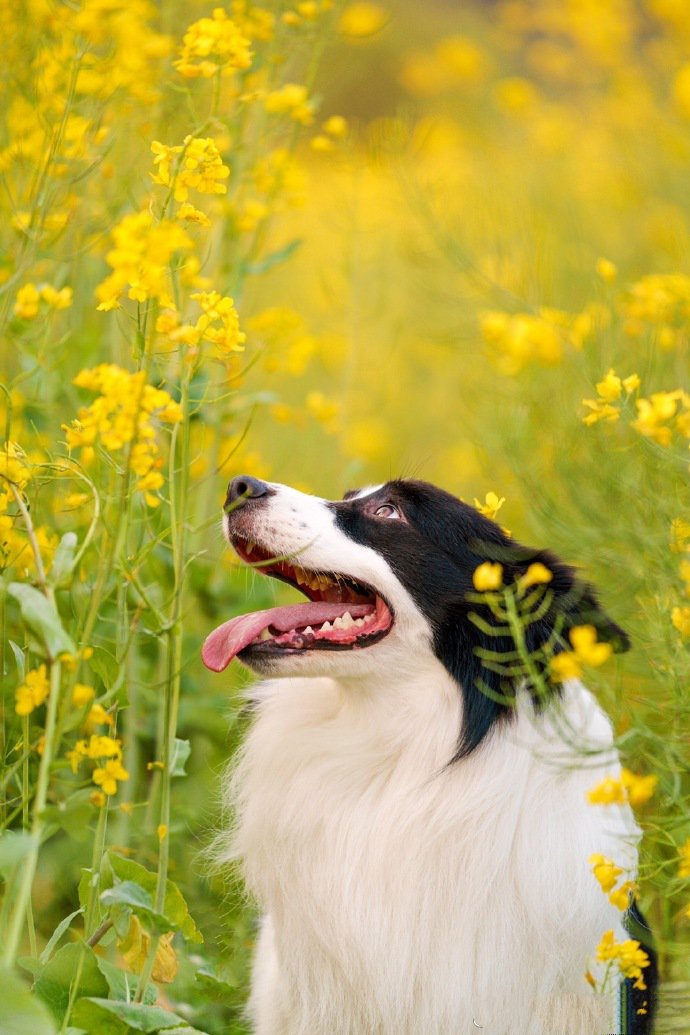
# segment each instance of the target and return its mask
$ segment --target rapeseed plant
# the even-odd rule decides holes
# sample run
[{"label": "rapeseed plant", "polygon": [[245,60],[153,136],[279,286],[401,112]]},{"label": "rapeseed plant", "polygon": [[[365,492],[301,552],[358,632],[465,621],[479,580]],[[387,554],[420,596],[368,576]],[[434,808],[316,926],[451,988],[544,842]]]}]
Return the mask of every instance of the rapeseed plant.
[{"label": "rapeseed plant", "polygon": [[[549,568],[534,563],[516,585],[491,561],[475,572],[474,589],[517,645],[507,664],[532,684],[585,674],[611,713],[626,769],[589,792],[590,808],[635,806],[646,835],[637,885],[616,860],[598,860],[592,880],[620,869],[608,891],[620,909],[636,894],[655,931],[663,978],[690,982],[690,798],[686,692],[690,669],[690,520],[688,516],[690,221],[685,200],[690,133],[690,13],[682,3],[502,0],[432,17],[419,6],[313,0],[198,6],[131,0],[83,0],[75,5],[4,4],[0,70],[0,331],[3,348],[0,450],[0,605],[3,714],[0,735],[0,875],[5,883],[0,922],[7,1009],[30,1014],[44,1031],[127,1029],[124,1007],[142,1023],[239,1034],[253,919],[234,889],[219,921],[219,878],[204,883],[193,854],[216,819],[211,788],[241,729],[240,708],[208,684],[195,660],[205,630],[249,591],[265,606],[270,589],[237,578],[214,531],[225,480],[242,469],[327,494],[414,468],[509,523],[521,540],[544,543],[589,570],[606,606],[632,635],[634,650],[614,665],[591,627],[575,628],[556,656],[529,657],[522,632],[549,594]],[[640,944],[605,933],[590,962],[643,983],[646,963]],[[25,962],[35,986],[16,985],[16,960]]]}]

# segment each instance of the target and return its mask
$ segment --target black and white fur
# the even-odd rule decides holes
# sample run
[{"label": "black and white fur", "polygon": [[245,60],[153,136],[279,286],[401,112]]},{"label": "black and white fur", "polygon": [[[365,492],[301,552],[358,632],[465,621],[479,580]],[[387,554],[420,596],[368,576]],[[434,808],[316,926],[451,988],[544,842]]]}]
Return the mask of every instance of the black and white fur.
[{"label": "black and white fur", "polygon": [[635,876],[639,830],[628,806],[592,807],[585,793],[606,775],[620,772],[610,723],[589,691],[577,680],[567,681],[543,707],[524,685],[508,687],[483,666],[478,647],[501,648],[470,619],[473,570],[485,559],[501,561],[508,583],[537,560],[553,571],[553,604],[541,622],[529,629],[531,650],[554,628],[593,623],[600,637],[624,649],[628,638],[600,609],[592,589],[551,553],[524,549],[471,507],[423,481],[396,481],[331,502],[266,482],[224,520],[230,540],[238,529],[281,555],[296,556],[306,569],[342,573],[376,588],[394,611],[395,625],[381,642],[362,650],[286,652],[283,656],[242,655],[242,660],[268,679],[252,688],[255,718],[226,791],[236,821],[222,842],[221,857],[239,861],[247,888],[262,910],[249,1009],[255,1035],[592,1035],[651,1032],[652,1001],[646,1015],[633,1015],[630,1029],[621,1026],[616,982],[605,995],[593,991],[584,976],[588,969],[601,978],[594,956],[603,932],[613,928],[617,940],[628,938],[620,911],[609,903],[591,872],[589,854],[600,851]]}]

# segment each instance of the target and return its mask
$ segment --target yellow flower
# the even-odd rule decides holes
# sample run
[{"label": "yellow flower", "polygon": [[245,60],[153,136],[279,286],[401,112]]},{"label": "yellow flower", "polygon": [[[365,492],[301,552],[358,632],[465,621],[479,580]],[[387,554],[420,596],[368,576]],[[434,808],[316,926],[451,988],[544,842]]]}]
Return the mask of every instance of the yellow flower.
[{"label": "yellow flower", "polygon": [[190,202],[183,202],[177,210],[176,214],[176,218],[205,227],[211,227],[211,222],[206,214],[195,208]]},{"label": "yellow flower", "polygon": [[631,939],[620,943],[615,942],[614,931],[605,932],[597,949],[597,959],[601,962],[616,962],[623,977],[634,978],[634,987],[643,990],[647,987],[643,978],[642,970],[651,964],[648,955],[640,946],[639,942]]},{"label": "yellow flower", "polygon": [[552,657],[549,662],[549,667],[551,678],[557,682],[563,682],[570,679],[578,679],[582,674],[582,669],[576,654],[568,651],[562,651]]},{"label": "yellow flower", "polygon": [[571,628],[569,635],[570,641],[579,660],[591,666],[599,666],[605,662],[611,654],[613,649],[611,644],[598,642],[596,628],[590,624]]},{"label": "yellow flower", "polygon": [[613,262],[605,258],[599,258],[596,263],[596,271],[600,278],[606,282],[611,283],[617,278],[617,268]]},{"label": "yellow flower", "polygon": [[501,563],[494,563],[487,561],[479,565],[473,572],[473,585],[478,592],[483,592],[497,590],[501,588],[503,579],[503,569]]},{"label": "yellow flower", "polygon": [[377,4],[362,0],[349,4],[343,9],[338,26],[340,33],[347,37],[355,39],[365,38],[374,34],[384,27],[389,19],[389,12]]},{"label": "yellow flower", "polygon": [[147,502],[154,506],[158,498],[149,496],[148,490],[160,487],[163,480],[158,470],[160,466],[154,421],[162,423],[179,423],[182,418],[181,406],[165,391],[145,383],[145,372],[131,373],[112,364],[102,364],[97,367],[80,371],[74,381],[77,386],[101,393],[91,405],[80,409],[76,420],[69,426],[63,425],[69,448],[82,448],[82,462],[90,463],[94,455],[93,447],[98,442],[110,453],[122,450],[134,440],[129,456],[130,468],[138,478],[136,485],[138,490],[146,493]]},{"label": "yellow flower", "polygon": [[505,502],[505,497],[499,497],[495,492],[491,491],[486,494],[484,503],[482,503],[475,497],[473,501],[473,506],[483,515],[494,521],[497,514]]},{"label": "yellow flower", "polygon": [[118,307],[120,298],[126,291],[128,298],[140,302],[150,299],[156,300],[163,308],[174,308],[169,266],[173,255],[178,252],[186,252],[193,249],[193,242],[183,228],[174,220],[165,219],[155,222],[152,213],[145,210],[124,217],[112,230],[113,247],[106,255],[106,260],[113,272],[96,287],[96,295],[99,301],[98,309],[106,311]]},{"label": "yellow flower", "polygon": [[47,699],[50,689],[50,684],[45,664],[41,664],[38,668],[30,671],[25,676],[24,681],[15,692],[15,713],[21,716],[29,715]]},{"label": "yellow flower", "polygon": [[323,393],[314,391],[307,395],[305,402],[307,412],[317,420],[329,434],[335,434],[339,428],[340,404],[331,399],[327,398]]},{"label": "yellow flower", "polygon": [[102,788],[103,793],[109,796],[117,793],[118,785],[118,781],[123,781],[129,779],[129,774],[123,767],[119,759],[111,759],[106,761],[104,766],[95,768],[92,776],[94,783]]},{"label": "yellow flower", "polygon": [[609,893],[608,898],[611,903],[623,913],[630,907],[631,900],[637,889],[637,885],[632,881],[625,881],[623,884]]},{"label": "yellow flower", "polygon": [[675,518],[671,524],[671,530],[670,547],[673,552],[684,552],[688,547],[688,542],[690,539],[690,522],[680,518]]},{"label": "yellow flower", "polygon": [[76,683],[72,692],[72,702],[76,707],[80,708],[91,702],[95,696],[95,690],[90,686],[84,684]]},{"label": "yellow flower", "polygon": [[673,607],[671,614],[672,625],[685,637],[690,637],[690,607],[685,606],[683,607]]},{"label": "yellow flower", "polygon": [[268,93],[264,100],[264,109],[271,114],[285,114],[302,125],[309,125],[314,121],[313,103],[309,100],[306,86],[288,82],[278,89]]},{"label": "yellow flower", "polygon": [[614,804],[624,804],[627,799],[625,791],[621,779],[612,776],[608,776],[593,788],[587,792],[587,799],[589,803],[605,805]]},{"label": "yellow flower", "polygon": [[179,58],[174,62],[174,66],[181,75],[187,78],[209,78],[219,71],[224,75],[249,69],[253,57],[250,41],[234,20],[229,17],[223,8],[214,8],[211,17],[204,17],[190,25],[184,35]]},{"label": "yellow flower", "polygon": [[535,562],[530,565],[525,573],[519,580],[520,587],[524,590],[534,585],[546,584],[552,581],[553,577],[552,571],[540,562]]},{"label": "yellow flower", "polygon": [[658,777],[653,774],[642,776],[636,774],[626,768],[622,768],[620,777],[608,776],[587,793],[587,800],[592,804],[599,804],[603,805],[628,803],[633,806],[638,806],[643,804],[651,798],[658,782]]},{"label": "yellow flower", "polygon": [[330,136],[336,139],[343,139],[347,136],[349,128],[347,121],[344,117],[337,115],[332,115],[323,124],[323,131]]},{"label": "yellow flower", "polygon": [[16,442],[6,441],[0,450],[0,477],[15,484],[18,488],[23,489],[32,477],[30,464],[24,452]]},{"label": "yellow flower", "polygon": [[48,284],[43,284],[40,289],[40,296],[48,305],[57,310],[62,310],[68,308],[72,305],[73,295],[72,287],[65,287],[59,290]]},{"label": "yellow flower", "polygon": [[598,399],[583,399],[582,403],[592,411],[583,418],[583,423],[590,426],[600,421],[612,422],[619,419],[620,411],[614,404],[622,398],[624,390],[627,396],[640,387],[640,377],[635,373],[621,380],[612,367],[603,379],[596,386],[598,394]]},{"label": "yellow flower", "polygon": [[589,858],[589,863],[592,867],[593,873],[600,885],[603,892],[608,893],[613,889],[619,877],[623,872],[622,868],[616,866],[614,862],[606,857],[599,853],[594,853]]},{"label": "yellow flower", "polygon": [[679,407],[685,410],[690,409],[690,396],[680,389],[669,392],[661,392],[653,393],[649,399],[643,398],[636,401],[638,413],[637,418],[631,422],[631,426],[642,435],[649,438],[663,446],[670,445],[672,438],[672,429],[668,423],[678,416]]},{"label": "yellow flower", "polygon": [[[227,192],[227,186],[224,181],[230,177],[230,169],[225,165],[213,139],[188,136],[184,139],[183,145],[167,146],[155,140],[151,146],[158,172],[151,177],[154,183],[172,187],[174,197],[177,202],[187,202],[190,188],[202,194],[223,194]],[[198,211],[191,206],[188,207],[193,213]]]},{"label": "yellow flower", "polygon": [[35,284],[28,283],[19,289],[17,293],[14,309],[14,314],[21,319],[28,320],[35,318],[38,314],[39,310],[40,293]]},{"label": "yellow flower", "polygon": [[100,703],[94,703],[84,721],[84,726],[87,731],[92,729],[100,725],[105,725],[113,727],[115,721],[112,715],[108,713]]}]

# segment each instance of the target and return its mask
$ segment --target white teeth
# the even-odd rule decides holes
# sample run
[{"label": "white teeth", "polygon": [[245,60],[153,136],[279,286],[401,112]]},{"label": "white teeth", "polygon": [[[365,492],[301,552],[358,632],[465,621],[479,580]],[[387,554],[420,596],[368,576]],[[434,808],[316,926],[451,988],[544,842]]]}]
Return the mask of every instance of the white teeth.
[{"label": "white teeth", "polygon": [[330,631],[333,627],[330,622],[326,621],[321,627],[322,632],[326,631]]},{"label": "white teeth", "polygon": [[258,638],[260,642],[263,641],[269,640],[272,638],[268,629],[264,629],[261,633]]},{"label": "white teeth", "polygon": [[341,629],[345,628],[345,623],[343,617],[339,616],[334,620],[333,624],[333,628]]},{"label": "white teeth", "polygon": [[355,626],[355,621],[349,611],[342,616],[342,628],[351,628]]},{"label": "white teeth", "polygon": [[304,634],[313,634],[314,630],[311,626],[307,626],[303,631]]},{"label": "white teeth", "polygon": [[361,627],[364,623],[365,619],[361,618],[359,619],[354,620],[354,625],[357,626]]}]

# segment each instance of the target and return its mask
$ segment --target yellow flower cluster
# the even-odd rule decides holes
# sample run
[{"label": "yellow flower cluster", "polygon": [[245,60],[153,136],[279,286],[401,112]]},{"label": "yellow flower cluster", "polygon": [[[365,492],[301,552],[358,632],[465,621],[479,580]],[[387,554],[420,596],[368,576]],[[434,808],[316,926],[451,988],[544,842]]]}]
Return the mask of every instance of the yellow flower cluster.
[{"label": "yellow flower cluster", "polygon": [[590,804],[597,804],[604,805],[628,803],[633,806],[639,806],[648,801],[654,793],[658,780],[657,775],[640,776],[623,767],[619,777],[608,776],[587,793],[587,799]]},{"label": "yellow flower cluster", "polygon": [[620,404],[622,400],[640,387],[640,377],[635,373],[621,380],[612,367],[603,379],[595,385],[599,396],[595,399],[582,399],[583,405],[589,408],[590,412],[582,418],[584,424],[590,426],[600,421],[614,422],[620,418]]},{"label": "yellow flower cluster", "polygon": [[89,405],[81,408],[71,426],[62,426],[66,433],[68,447],[82,449],[82,462],[89,464],[94,456],[94,447],[98,443],[109,452],[117,452],[132,442],[129,467],[137,477],[136,488],[145,493],[145,499],[150,506],[157,506],[160,499],[152,493],[163,485],[154,421],[171,424],[180,422],[182,418],[180,406],[167,392],[146,383],[144,372],[131,373],[115,365],[102,364],[94,368],[82,370],[73,381],[78,386],[101,394]]},{"label": "yellow flower cluster", "polygon": [[209,342],[213,347],[212,354],[217,358],[224,359],[234,352],[242,351],[247,336],[239,329],[239,318],[232,298],[212,291],[193,293],[190,298],[197,302],[202,312],[195,323],[182,323],[179,314],[173,309],[167,310],[158,317],[156,327],[157,332],[166,336],[172,343],[184,345],[188,350],[187,355],[189,359],[197,358],[202,342]]},{"label": "yellow flower cluster", "polygon": [[23,683],[15,690],[15,711],[17,715],[26,716],[30,714],[45,701],[48,696],[50,688],[50,683],[47,673],[45,664],[41,664],[38,668],[27,672]]},{"label": "yellow flower cluster", "polygon": [[41,301],[45,302],[50,309],[61,310],[68,308],[72,305],[72,287],[57,289],[51,285],[45,284],[38,286],[32,283],[27,283],[18,290],[14,307],[14,314],[21,319],[28,320],[34,319],[38,314]]},{"label": "yellow flower cluster", "polygon": [[647,987],[644,981],[643,969],[651,964],[647,954],[641,947],[639,941],[630,939],[618,944],[615,940],[614,931],[605,932],[597,949],[597,959],[601,962],[614,962],[618,964],[620,972],[624,977],[634,979],[634,987],[643,990]]},{"label": "yellow flower cluster", "polygon": [[512,314],[500,311],[488,311],[483,314],[480,321],[482,334],[493,355],[500,372],[510,375],[518,374],[528,363],[535,361],[549,367],[562,361],[566,345],[579,350],[592,331],[597,320],[601,320],[602,312],[598,307],[591,306],[579,314],[574,315],[552,308],[540,308],[535,314],[522,312]]},{"label": "yellow flower cluster", "polygon": [[656,274],[645,276],[631,285],[621,301],[626,332],[632,336],[640,336],[651,329],[655,332],[657,345],[665,349],[673,348],[686,338],[690,313],[690,276],[683,274]]},{"label": "yellow flower cluster", "polygon": [[183,145],[169,146],[154,140],[151,146],[158,172],[151,177],[154,183],[171,187],[175,200],[179,202],[186,202],[191,189],[203,194],[223,194],[227,192],[227,186],[225,182],[230,175],[230,170],[224,163],[213,138],[195,138],[189,135],[184,140]]},{"label": "yellow flower cluster", "polygon": [[324,121],[322,125],[322,132],[318,134],[311,139],[310,144],[313,150],[323,152],[331,151],[336,147],[336,142],[344,140],[348,136],[349,128],[346,119],[341,116],[333,115]]},{"label": "yellow flower cluster", "polygon": [[264,108],[270,114],[287,115],[294,121],[305,126],[310,125],[314,118],[314,108],[313,103],[309,98],[306,86],[294,83],[286,83],[281,87],[268,93],[264,99]]},{"label": "yellow flower cluster", "polygon": [[142,211],[124,217],[112,232],[114,246],[106,255],[106,261],[114,271],[97,286],[98,309],[107,311],[119,307],[121,297],[126,290],[128,298],[141,302],[151,299],[156,300],[162,307],[173,306],[169,266],[174,253],[192,250],[194,244],[185,231],[173,220],[163,219],[156,223],[150,211]]},{"label": "yellow flower cluster", "polygon": [[[117,793],[118,783],[129,778],[129,774],[122,765],[122,745],[120,740],[106,735],[92,734],[88,740],[82,738],[76,742],[75,747],[66,754],[73,773],[77,773],[82,762],[87,759],[101,763],[94,768],[92,774],[93,782],[100,788],[103,794],[111,796]],[[101,800],[96,798],[93,803],[102,804]]]},{"label": "yellow flower cluster", "polygon": [[213,10],[211,17],[204,17],[191,24],[184,35],[179,58],[174,62],[174,66],[181,75],[187,78],[211,78],[219,71],[223,76],[248,69],[251,65],[253,57],[250,40],[243,32],[235,20],[229,17],[226,11],[220,7]]},{"label": "yellow flower cluster", "polygon": [[638,412],[636,419],[630,425],[642,435],[651,439],[660,445],[667,446],[671,443],[674,430],[686,437],[690,438],[690,395],[681,388],[671,391],[654,393],[648,398],[638,399],[636,403]]},{"label": "yellow flower cluster", "polygon": [[5,441],[0,452],[0,477],[16,485],[18,489],[23,489],[31,478],[32,474],[30,463],[24,452],[18,444],[12,441]]},{"label": "yellow flower cluster", "polygon": [[616,886],[618,879],[624,871],[610,859],[599,853],[594,853],[589,857],[589,862],[592,867],[592,872],[599,883],[603,892],[607,894],[609,901],[621,911],[625,911],[630,905],[631,897],[637,891],[635,882],[627,880],[617,887]]},{"label": "yellow flower cluster", "polygon": [[591,625],[584,625],[571,628],[569,635],[572,651],[562,651],[550,659],[550,675],[557,682],[578,678],[582,675],[582,666],[586,665],[595,667],[603,664],[610,656],[612,652],[612,646],[608,643],[598,642],[596,628]]}]

